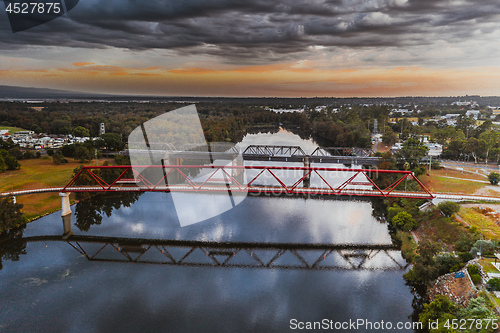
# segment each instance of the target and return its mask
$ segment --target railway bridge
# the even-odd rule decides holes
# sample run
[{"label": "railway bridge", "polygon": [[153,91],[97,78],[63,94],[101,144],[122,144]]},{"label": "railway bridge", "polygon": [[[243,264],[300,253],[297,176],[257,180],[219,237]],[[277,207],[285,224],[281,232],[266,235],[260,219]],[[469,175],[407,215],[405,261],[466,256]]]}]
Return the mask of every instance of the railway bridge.
[{"label": "railway bridge", "polygon": [[[235,159],[238,152],[234,150],[199,152],[194,151],[170,153],[167,159],[162,159],[162,165],[92,166],[85,166],[63,187],[41,188],[0,193],[0,197],[50,192],[58,193],[62,200],[62,212],[64,237],[71,237],[71,213],[69,195],[74,192],[187,192],[238,195],[247,194],[273,196],[288,195],[297,195],[309,197],[332,196],[396,197],[401,198],[459,200],[484,200],[500,202],[500,198],[469,196],[465,195],[432,193],[419,181],[411,171],[369,169],[365,168],[343,168],[311,166],[311,162],[319,164],[344,162],[376,165],[376,160],[368,160],[370,152],[351,148],[318,148],[309,156],[298,146],[249,146],[243,153],[243,160],[264,161],[301,162],[304,166],[289,166],[263,165],[247,165]],[[210,161],[219,160],[233,161],[222,165],[182,165],[184,159],[192,161],[198,158],[206,159],[208,153]],[[164,164],[172,159],[177,160],[178,164]]]}]

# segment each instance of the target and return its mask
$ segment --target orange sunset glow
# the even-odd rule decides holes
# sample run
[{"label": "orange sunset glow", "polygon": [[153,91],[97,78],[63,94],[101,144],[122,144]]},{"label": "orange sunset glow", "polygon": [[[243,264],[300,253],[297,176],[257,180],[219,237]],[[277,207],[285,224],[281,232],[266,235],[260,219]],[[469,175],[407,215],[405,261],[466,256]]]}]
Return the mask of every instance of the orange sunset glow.
[{"label": "orange sunset glow", "polygon": [[500,75],[500,6],[491,4],[483,7],[471,1],[451,1],[446,3],[422,4],[408,0],[333,3],[321,0],[291,3],[277,2],[262,8],[252,0],[243,7],[226,3],[224,9],[214,3],[194,6],[189,1],[175,10],[169,7],[143,8],[126,0],[116,13],[97,12],[89,3],[82,2],[69,14],[41,26],[13,34],[6,21],[0,27],[0,85],[49,88],[101,94],[172,96],[263,96],[305,97],[324,96],[341,97],[364,96],[443,96],[473,94],[482,95],[499,95]]}]

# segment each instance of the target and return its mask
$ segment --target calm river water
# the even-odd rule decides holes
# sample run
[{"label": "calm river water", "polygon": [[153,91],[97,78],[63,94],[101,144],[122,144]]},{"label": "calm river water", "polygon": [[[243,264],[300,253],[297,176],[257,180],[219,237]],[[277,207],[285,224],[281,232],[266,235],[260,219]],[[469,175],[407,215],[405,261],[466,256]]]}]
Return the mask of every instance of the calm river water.
[{"label": "calm river water", "polygon": [[[361,319],[373,322],[410,322],[413,297],[402,276],[403,270],[364,269],[318,270],[197,267],[91,261],[66,242],[58,241],[28,242],[18,261],[3,260],[3,268],[0,272],[0,331],[5,332],[274,332],[292,331],[293,323],[321,321],[345,322]],[[73,206],[73,230],[76,235],[161,239],[247,242],[391,244],[387,225],[374,217],[371,201],[248,197],[238,206],[218,216],[190,226],[180,227],[170,193],[146,193],[123,205],[100,196],[78,207]],[[61,234],[63,229],[59,212],[29,223],[24,231],[24,237]],[[308,154],[314,145],[286,132],[273,135],[248,135],[241,145],[270,142],[302,145]],[[405,262],[396,251],[392,258],[380,257],[371,268]],[[108,246],[97,257],[114,259],[118,252]],[[85,250],[97,251],[103,245],[81,244]],[[281,263],[286,264],[297,259],[283,256]],[[361,326],[358,331],[373,331]],[[93,206],[98,212],[88,213]]]}]

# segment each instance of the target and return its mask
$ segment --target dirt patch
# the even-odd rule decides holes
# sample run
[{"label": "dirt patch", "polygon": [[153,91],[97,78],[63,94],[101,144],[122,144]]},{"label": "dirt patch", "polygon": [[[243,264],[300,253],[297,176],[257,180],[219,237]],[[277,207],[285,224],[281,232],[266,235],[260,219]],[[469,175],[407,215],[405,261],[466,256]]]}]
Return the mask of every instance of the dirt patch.
[{"label": "dirt patch", "polygon": [[463,272],[465,276],[461,278],[455,278],[457,272],[451,273],[441,276],[433,282],[429,290],[429,296],[432,301],[435,297],[440,294],[448,296],[453,303],[464,305],[462,306],[467,306],[470,299],[477,297],[477,292],[468,277],[467,273],[464,268],[461,272]]},{"label": "dirt patch", "polygon": [[495,186],[489,185],[485,187],[477,190],[472,194],[476,195],[493,196],[500,196],[500,186]]},{"label": "dirt patch", "polygon": [[382,152],[384,153],[389,151],[390,150],[392,146],[391,145],[387,145],[381,142],[380,142],[377,147],[377,151]]}]

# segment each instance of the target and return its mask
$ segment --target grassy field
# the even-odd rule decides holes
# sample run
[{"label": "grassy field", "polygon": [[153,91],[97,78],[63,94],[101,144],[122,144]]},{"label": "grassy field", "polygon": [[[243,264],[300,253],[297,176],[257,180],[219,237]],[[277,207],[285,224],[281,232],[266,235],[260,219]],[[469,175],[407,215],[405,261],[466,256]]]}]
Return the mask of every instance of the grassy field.
[{"label": "grassy field", "polygon": [[15,127],[4,126],[0,126],[0,130],[8,130],[9,132],[9,134],[14,134],[15,132],[22,131],[26,131],[26,130],[21,128]]},{"label": "grassy field", "polygon": [[[33,189],[45,187],[60,187],[65,185],[71,180],[74,170],[80,163],[71,159],[67,164],[54,165],[51,157],[45,157],[38,159],[20,160],[21,170],[9,171],[0,174],[0,192],[15,190],[29,189]],[[23,212],[28,219],[32,219],[59,210],[61,205],[58,193],[46,193],[42,194],[37,194],[20,196],[16,197],[17,202],[24,205]]]},{"label": "grassy field", "polygon": [[496,240],[500,239],[500,226],[496,224],[496,218],[487,214],[486,214],[475,208],[461,207],[460,211],[457,214],[472,227],[473,226],[477,227],[481,234],[485,236],[487,239]]},{"label": "grassy field", "polygon": [[[417,178],[430,190],[436,192],[448,192],[470,194],[488,185],[487,183],[476,182],[473,180],[486,181],[487,178],[478,174],[464,173],[453,170],[444,169],[440,170],[432,170],[430,176],[424,175]],[[454,178],[447,178],[452,177]],[[461,179],[454,179],[459,178]]]},{"label": "grassy field", "polygon": [[481,265],[485,273],[500,273],[496,268],[496,267],[491,264],[496,260],[492,259],[482,258],[484,259],[480,259],[479,262]]}]

